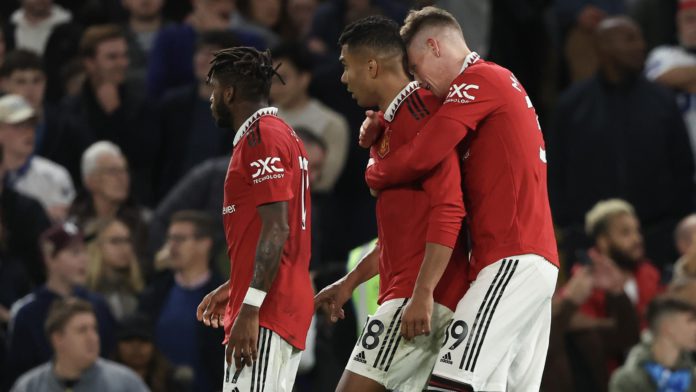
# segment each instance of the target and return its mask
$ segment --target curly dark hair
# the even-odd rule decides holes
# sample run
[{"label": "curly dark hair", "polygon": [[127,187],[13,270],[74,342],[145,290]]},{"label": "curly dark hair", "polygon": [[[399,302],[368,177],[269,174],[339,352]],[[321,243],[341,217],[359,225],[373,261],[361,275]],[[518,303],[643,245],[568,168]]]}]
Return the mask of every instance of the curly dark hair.
[{"label": "curly dark hair", "polygon": [[224,85],[235,87],[236,92],[242,99],[253,100],[268,99],[273,76],[280,77],[273,66],[270,50],[261,52],[251,47],[234,47],[215,51],[208,77],[208,81],[214,78]]}]

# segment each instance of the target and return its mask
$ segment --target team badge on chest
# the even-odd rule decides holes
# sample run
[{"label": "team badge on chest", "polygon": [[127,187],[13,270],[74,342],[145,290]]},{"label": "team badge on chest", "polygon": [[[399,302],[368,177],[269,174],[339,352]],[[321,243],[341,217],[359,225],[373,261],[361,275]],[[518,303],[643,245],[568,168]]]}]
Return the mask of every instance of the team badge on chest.
[{"label": "team badge on chest", "polygon": [[378,157],[383,158],[389,153],[390,149],[390,142],[391,130],[388,126],[387,128],[384,132],[382,137],[379,142],[379,147],[377,151]]}]

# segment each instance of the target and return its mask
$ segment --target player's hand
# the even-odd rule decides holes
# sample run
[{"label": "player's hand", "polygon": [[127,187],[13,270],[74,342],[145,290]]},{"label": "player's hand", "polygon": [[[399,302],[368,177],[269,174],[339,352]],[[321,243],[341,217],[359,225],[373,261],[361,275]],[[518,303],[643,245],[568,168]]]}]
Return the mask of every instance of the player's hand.
[{"label": "player's hand", "polygon": [[404,309],[401,322],[401,334],[405,339],[410,340],[419,335],[429,335],[431,331],[431,320],[434,303],[432,293],[414,294]]},{"label": "player's hand", "polygon": [[243,304],[231,330],[226,350],[226,360],[229,365],[234,357],[236,370],[245,365],[251,366],[253,361],[256,361],[258,355],[257,350],[257,346],[259,331],[259,308],[247,304]]},{"label": "player's hand", "polygon": [[196,314],[197,319],[202,322],[207,326],[211,326],[214,328],[222,327],[227,303],[229,295],[229,281],[228,281],[205,296],[198,306]]},{"label": "player's hand", "polygon": [[336,322],[340,319],[345,319],[345,313],[342,307],[351,298],[352,291],[347,288],[342,279],[321,290],[314,298],[315,309],[320,309],[330,318],[331,322]]},{"label": "player's hand", "polygon": [[372,110],[365,111],[366,117],[362,124],[360,129],[359,140],[359,145],[364,148],[368,148],[372,146],[377,139],[380,134],[382,130],[380,119],[378,113]]}]

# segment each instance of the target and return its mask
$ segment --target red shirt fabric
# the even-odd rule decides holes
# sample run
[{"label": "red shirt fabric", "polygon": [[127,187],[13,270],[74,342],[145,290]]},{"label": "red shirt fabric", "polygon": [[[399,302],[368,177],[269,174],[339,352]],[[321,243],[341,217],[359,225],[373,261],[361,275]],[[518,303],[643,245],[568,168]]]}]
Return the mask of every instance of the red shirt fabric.
[{"label": "red shirt fabric", "polygon": [[224,185],[223,221],[231,267],[229,300],[224,321],[225,343],[250,285],[254,270],[256,249],[261,229],[261,221],[256,208],[265,204],[288,201],[288,212],[289,236],[284,246],[277,275],[260,309],[259,318],[260,325],[275,332],[293,346],[301,350],[305,347],[306,336],[313,313],[313,293],[309,273],[309,266],[311,243],[311,217],[309,179],[304,147],[290,126],[276,116],[277,108],[262,108],[251,116],[240,128],[235,136],[233,152]]},{"label": "red shirt fabric", "polygon": [[[411,297],[424,256],[426,243],[436,243],[456,250],[434,294],[435,301],[453,310],[468,288],[467,271],[468,262],[466,252],[461,250],[463,241],[457,242],[465,212],[461,189],[461,178],[459,162],[455,152],[451,150],[446,158],[427,174],[417,181],[386,189],[379,194],[376,205],[380,254],[380,295],[378,300],[380,304],[390,299]],[[380,138],[371,149],[371,157],[377,161],[385,159],[395,150],[412,140],[440,105],[439,100],[428,91],[418,87],[418,82],[411,82],[399,93],[384,113],[385,129]]]},{"label": "red shirt fabric", "polygon": [[371,189],[381,190],[387,187],[408,182],[431,170],[461,143],[464,192],[472,243],[471,277],[475,278],[480,270],[502,258],[523,254],[538,254],[558,266],[558,255],[547,191],[547,171],[545,146],[536,113],[523,87],[510,71],[493,63],[481,60],[475,52],[466,57],[462,71],[453,82],[442,106],[412,141],[385,159],[368,168],[366,172],[366,180]]}]

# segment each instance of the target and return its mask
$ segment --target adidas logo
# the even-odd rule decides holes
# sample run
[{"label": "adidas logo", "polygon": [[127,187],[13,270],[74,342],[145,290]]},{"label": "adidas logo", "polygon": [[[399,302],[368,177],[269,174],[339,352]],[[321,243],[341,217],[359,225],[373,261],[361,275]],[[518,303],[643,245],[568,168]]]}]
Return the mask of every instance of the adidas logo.
[{"label": "adidas logo", "polygon": [[233,391],[232,389],[232,392],[240,392],[238,388],[236,386]]},{"label": "adidas logo", "polygon": [[445,363],[450,365],[454,364],[453,363],[451,359],[451,355],[448,351],[441,359],[440,362]]},{"label": "adidas logo", "polygon": [[364,364],[366,364],[366,359],[364,351],[362,351],[356,355],[353,359],[354,360]]}]

